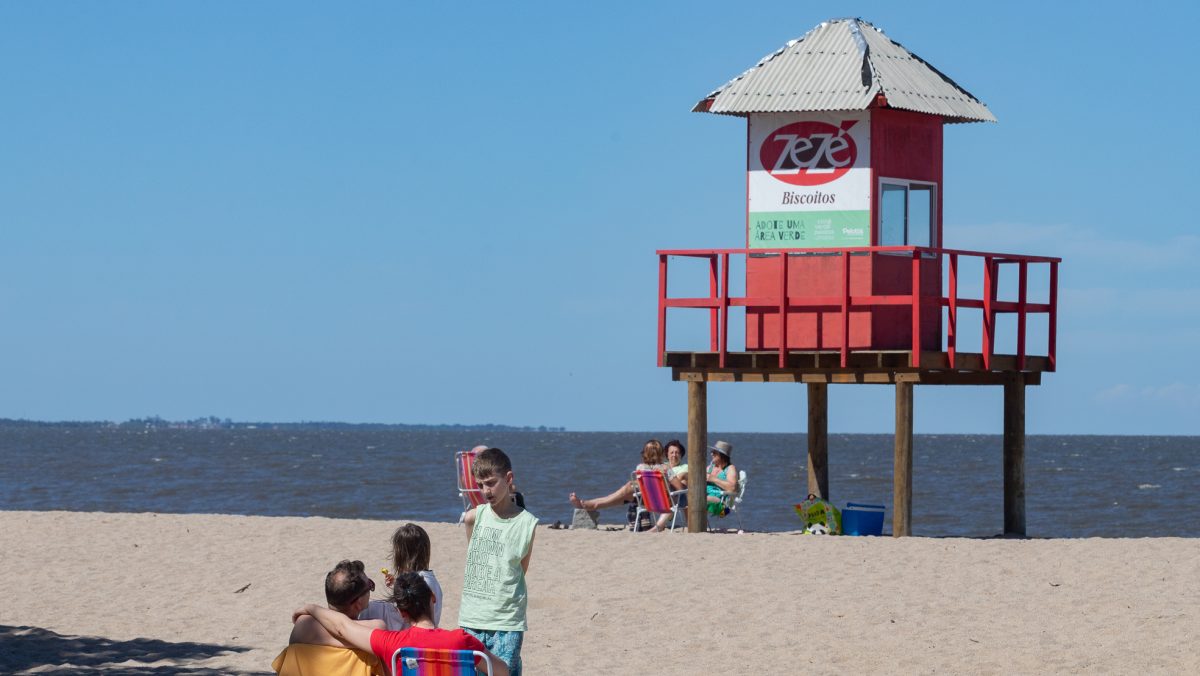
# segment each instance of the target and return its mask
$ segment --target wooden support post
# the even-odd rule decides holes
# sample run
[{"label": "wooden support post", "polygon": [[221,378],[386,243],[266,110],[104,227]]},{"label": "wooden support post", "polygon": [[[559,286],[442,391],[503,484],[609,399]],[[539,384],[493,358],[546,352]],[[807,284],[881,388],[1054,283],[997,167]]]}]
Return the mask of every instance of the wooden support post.
[{"label": "wooden support post", "polygon": [[894,462],[893,535],[898,537],[911,535],[912,462],[913,452],[913,384],[909,382],[896,382]]},{"label": "wooden support post", "polygon": [[807,472],[808,480],[808,492],[826,500],[830,500],[828,481],[828,435],[827,431],[828,405],[828,385],[824,383],[809,383],[807,387],[808,399],[808,426],[807,430],[808,456]]},{"label": "wooden support post", "polygon": [[1003,442],[1004,500],[1004,534],[1026,536],[1025,495],[1025,385],[1023,377],[1018,375],[1004,383],[1004,425]]},{"label": "wooden support post", "polygon": [[706,476],[705,472],[707,455],[707,420],[706,381],[688,381],[688,440],[687,444],[688,480],[688,504],[687,508],[688,522],[688,533],[707,532],[707,511]]}]

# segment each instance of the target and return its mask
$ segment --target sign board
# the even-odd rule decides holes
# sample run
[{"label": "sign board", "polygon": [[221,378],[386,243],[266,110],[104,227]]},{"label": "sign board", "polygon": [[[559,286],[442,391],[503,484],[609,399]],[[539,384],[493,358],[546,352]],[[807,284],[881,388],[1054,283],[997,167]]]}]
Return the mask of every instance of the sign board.
[{"label": "sign board", "polygon": [[748,170],[748,248],[833,248],[869,246],[871,233],[870,120],[868,111],[821,113],[765,113],[749,115]]}]

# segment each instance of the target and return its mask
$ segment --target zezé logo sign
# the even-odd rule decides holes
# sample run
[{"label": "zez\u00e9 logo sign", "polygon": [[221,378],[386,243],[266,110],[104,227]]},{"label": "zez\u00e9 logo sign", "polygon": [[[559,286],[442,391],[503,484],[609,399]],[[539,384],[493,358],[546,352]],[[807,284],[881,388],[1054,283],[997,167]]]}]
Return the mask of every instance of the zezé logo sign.
[{"label": "zez\u00e9 logo sign", "polygon": [[839,126],[817,121],[802,121],[785,125],[768,134],[760,148],[759,157],[763,168],[774,178],[789,184],[800,186],[817,186],[835,181],[849,171],[855,164],[858,154],[858,149],[852,137],[847,132],[859,121],[846,119]]}]

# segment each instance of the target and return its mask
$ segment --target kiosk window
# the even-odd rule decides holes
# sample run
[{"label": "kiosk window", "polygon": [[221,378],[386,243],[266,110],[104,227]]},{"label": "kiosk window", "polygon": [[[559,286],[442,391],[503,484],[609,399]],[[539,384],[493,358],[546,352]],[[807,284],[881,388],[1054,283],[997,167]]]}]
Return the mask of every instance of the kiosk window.
[{"label": "kiosk window", "polygon": [[886,179],[881,183],[879,246],[915,246],[928,247],[936,244],[936,184]]}]

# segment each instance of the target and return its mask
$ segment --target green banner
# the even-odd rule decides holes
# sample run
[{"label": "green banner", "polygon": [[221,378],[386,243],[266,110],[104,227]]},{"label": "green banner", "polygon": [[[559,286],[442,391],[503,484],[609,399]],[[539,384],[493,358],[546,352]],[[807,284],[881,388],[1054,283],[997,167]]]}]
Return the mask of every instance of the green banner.
[{"label": "green banner", "polygon": [[870,246],[870,211],[801,211],[779,212],[750,212],[749,248],[833,248]]}]

